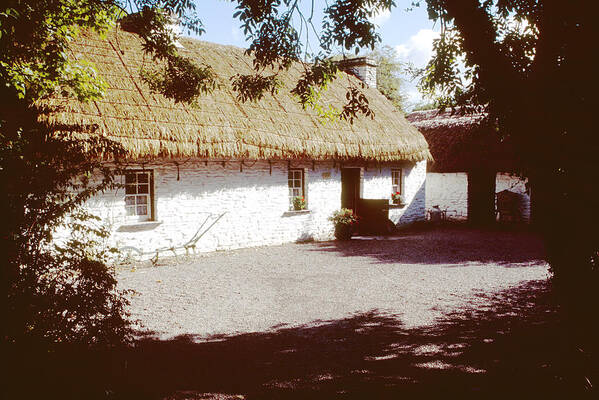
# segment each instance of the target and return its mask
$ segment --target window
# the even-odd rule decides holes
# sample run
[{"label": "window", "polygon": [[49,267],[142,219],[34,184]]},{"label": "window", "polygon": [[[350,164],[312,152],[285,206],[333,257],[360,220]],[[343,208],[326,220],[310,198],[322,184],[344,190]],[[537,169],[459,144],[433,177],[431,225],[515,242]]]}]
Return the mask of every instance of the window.
[{"label": "window", "polygon": [[152,220],[153,188],[153,171],[144,170],[142,171],[128,171],[125,175],[125,203],[126,215],[129,217],[137,217],[138,220]]},{"label": "window", "polygon": [[304,182],[304,169],[289,169],[288,174],[289,201],[291,209],[294,209],[294,199],[297,197],[305,197]]},{"label": "window", "polygon": [[[403,195],[403,179],[402,170],[400,169],[392,169],[391,171],[392,183],[392,195],[399,193],[399,195]],[[394,198],[394,202],[396,202],[395,200]]]}]

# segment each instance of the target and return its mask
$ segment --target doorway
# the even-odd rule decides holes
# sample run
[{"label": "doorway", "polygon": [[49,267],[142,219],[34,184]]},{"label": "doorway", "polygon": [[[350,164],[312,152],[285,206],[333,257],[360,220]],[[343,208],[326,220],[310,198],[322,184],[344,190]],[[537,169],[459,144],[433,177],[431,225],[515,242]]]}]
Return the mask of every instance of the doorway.
[{"label": "doorway", "polygon": [[341,168],[341,182],[342,186],[341,191],[341,207],[353,210],[356,215],[358,211],[357,209],[358,201],[360,197],[360,192],[361,168]]}]

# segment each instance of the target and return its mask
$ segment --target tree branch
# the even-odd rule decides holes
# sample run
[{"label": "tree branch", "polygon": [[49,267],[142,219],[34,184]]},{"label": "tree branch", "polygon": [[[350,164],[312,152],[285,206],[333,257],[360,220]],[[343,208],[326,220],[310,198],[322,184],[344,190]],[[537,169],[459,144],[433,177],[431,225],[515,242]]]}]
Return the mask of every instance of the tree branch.
[{"label": "tree branch", "polygon": [[[497,33],[492,17],[478,0],[445,0],[445,6],[448,18],[453,20],[455,26],[461,34],[464,49],[467,59],[470,64],[479,66],[478,73],[479,84],[488,92],[488,96],[496,101],[507,100],[505,94],[514,91],[510,98],[513,98],[522,86],[518,75],[511,65],[509,58],[501,52],[499,46],[496,41]],[[504,108],[507,104],[498,104],[500,108]],[[506,89],[506,85],[512,86]]]}]

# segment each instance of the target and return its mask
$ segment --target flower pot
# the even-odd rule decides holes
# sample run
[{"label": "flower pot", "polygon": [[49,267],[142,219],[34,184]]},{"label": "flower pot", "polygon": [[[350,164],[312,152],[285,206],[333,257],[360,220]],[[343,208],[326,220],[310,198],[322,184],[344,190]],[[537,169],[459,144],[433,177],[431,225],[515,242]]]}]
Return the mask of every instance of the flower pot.
[{"label": "flower pot", "polygon": [[335,231],[334,235],[337,240],[350,240],[352,235],[352,226],[350,225],[342,224],[339,224],[335,225]]}]

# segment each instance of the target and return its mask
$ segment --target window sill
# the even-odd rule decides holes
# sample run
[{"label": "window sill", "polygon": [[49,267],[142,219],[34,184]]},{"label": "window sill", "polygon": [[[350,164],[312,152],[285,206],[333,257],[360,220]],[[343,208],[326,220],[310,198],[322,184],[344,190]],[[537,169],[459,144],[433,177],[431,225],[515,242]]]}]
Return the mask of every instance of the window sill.
[{"label": "window sill", "polygon": [[136,232],[152,230],[162,224],[162,221],[145,221],[141,222],[133,222],[124,224],[120,226],[117,230],[117,232]]},{"label": "window sill", "polygon": [[287,217],[297,215],[308,214],[312,211],[304,209],[306,210],[295,210],[287,211],[282,214],[283,217]]}]

